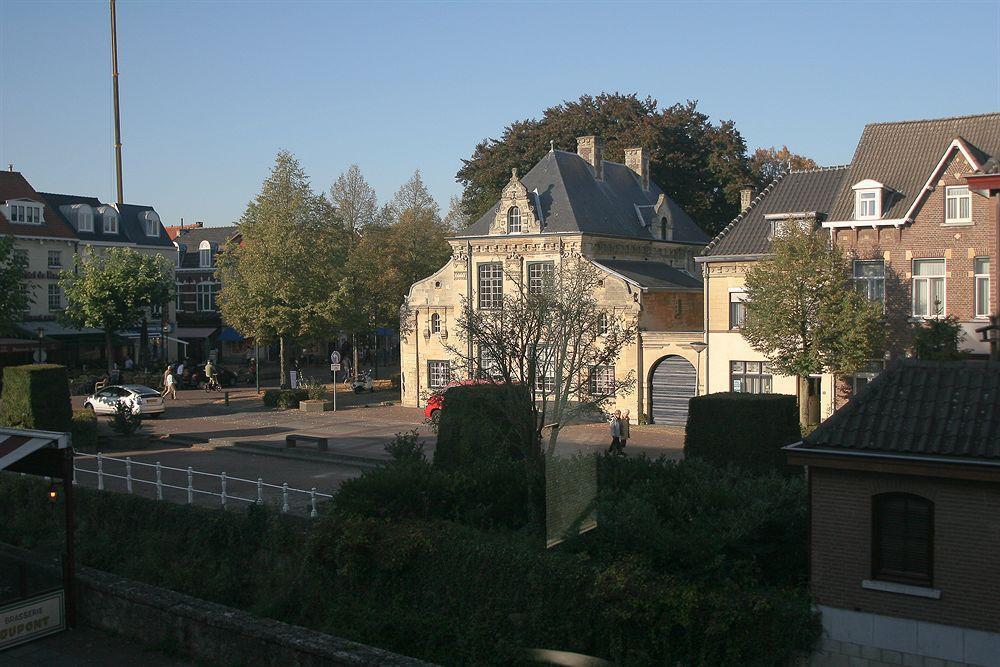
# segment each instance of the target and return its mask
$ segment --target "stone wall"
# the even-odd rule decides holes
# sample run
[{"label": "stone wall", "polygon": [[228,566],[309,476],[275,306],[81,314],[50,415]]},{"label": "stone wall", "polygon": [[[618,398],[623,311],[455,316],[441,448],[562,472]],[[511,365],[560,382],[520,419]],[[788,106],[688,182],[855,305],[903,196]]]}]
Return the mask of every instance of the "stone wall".
[{"label": "stone wall", "polygon": [[190,657],[215,664],[256,666],[293,665],[304,667],[340,665],[424,665],[428,663],[304,628],[253,616],[238,610],[88,568],[82,567],[78,573],[78,621],[82,624],[113,632],[146,645],[171,646]]}]

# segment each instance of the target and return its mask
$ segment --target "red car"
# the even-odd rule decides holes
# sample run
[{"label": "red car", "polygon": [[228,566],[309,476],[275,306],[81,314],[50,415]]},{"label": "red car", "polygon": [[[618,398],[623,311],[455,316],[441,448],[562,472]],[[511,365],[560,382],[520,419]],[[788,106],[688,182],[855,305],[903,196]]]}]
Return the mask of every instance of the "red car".
[{"label": "red car", "polygon": [[482,379],[479,380],[470,380],[458,381],[450,383],[442,390],[437,391],[429,396],[424,411],[425,418],[433,421],[437,420],[443,407],[444,393],[452,387],[477,384],[492,384],[492,380]]}]

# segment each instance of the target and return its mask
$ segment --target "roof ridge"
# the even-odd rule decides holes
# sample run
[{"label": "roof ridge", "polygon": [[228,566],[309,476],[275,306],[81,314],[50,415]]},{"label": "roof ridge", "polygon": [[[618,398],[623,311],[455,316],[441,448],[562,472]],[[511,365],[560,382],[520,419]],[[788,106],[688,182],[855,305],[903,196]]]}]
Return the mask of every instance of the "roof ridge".
[{"label": "roof ridge", "polygon": [[849,169],[851,166],[850,162],[847,164],[819,167],[808,169],[792,169],[785,173],[792,174],[818,173],[820,172],[833,171],[845,169]]},{"label": "roof ridge", "polygon": [[702,252],[707,252],[717,245],[736,224],[746,218],[747,216],[761,200],[768,193],[782,180],[791,172],[783,171],[763,189],[757,195],[746,208],[713,238],[704,248]]},{"label": "roof ridge", "polygon": [[986,112],[981,114],[961,115],[927,119],[914,119],[894,121],[885,121],[865,124],[865,128],[870,127],[888,125],[927,123],[988,117],[991,116],[1000,116],[1000,112]]}]

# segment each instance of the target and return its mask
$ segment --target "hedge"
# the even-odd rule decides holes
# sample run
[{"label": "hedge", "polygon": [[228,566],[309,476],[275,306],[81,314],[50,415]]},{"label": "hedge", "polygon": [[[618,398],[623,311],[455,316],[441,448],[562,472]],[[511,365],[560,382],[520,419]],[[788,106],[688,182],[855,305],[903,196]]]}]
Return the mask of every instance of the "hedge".
[{"label": "hedge", "polygon": [[451,387],[444,393],[433,464],[443,468],[455,468],[475,462],[487,460],[504,460],[534,458],[538,451],[532,405],[527,386],[485,383]]},{"label": "hedge", "polygon": [[67,370],[64,366],[47,364],[26,365],[5,367],[3,375],[2,406],[0,406],[0,420],[4,425],[19,428],[66,432],[71,431],[72,415]]},{"label": "hedge", "polygon": [[299,403],[309,397],[307,389],[300,388],[298,389],[270,389],[265,391],[262,397],[263,404],[267,407],[277,407],[281,409],[294,409],[299,407]]},{"label": "hedge", "polygon": [[685,458],[700,458],[718,466],[734,465],[759,470],[788,470],[785,453],[780,449],[801,439],[796,398],[790,395],[774,394],[714,393],[690,399],[684,449]]},{"label": "hedge", "polygon": [[73,448],[78,451],[84,451],[95,452],[98,444],[98,424],[96,415],[90,409],[80,409],[78,410],[73,410],[71,431]]}]

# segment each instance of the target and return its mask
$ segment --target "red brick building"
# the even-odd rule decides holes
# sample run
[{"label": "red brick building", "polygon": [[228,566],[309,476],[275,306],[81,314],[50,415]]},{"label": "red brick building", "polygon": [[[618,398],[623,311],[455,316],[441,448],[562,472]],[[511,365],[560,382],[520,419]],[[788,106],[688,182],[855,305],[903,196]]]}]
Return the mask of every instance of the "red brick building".
[{"label": "red brick building", "polygon": [[790,463],[807,466],[810,509],[810,586],[814,601],[823,617],[824,642],[812,659],[813,664],[905,665],[1000,665],[1000,363],[983,361],[943,362],[904,360],[895,363],[804,440],[787,448]]}]

